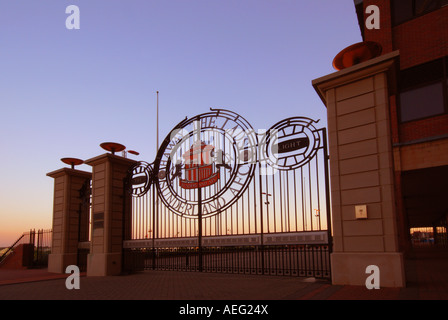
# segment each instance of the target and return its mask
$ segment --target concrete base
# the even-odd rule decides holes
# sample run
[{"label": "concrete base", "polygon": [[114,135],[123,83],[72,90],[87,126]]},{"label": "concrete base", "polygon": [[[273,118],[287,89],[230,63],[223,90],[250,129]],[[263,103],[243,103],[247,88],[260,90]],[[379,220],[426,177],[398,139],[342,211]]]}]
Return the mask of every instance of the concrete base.
[{"label": "concrete base", "polygon": [[55,254],[53,253],[48,255],[48,270],[49,272],[60,273],[65,273],[66,267],[70,265],[76,265],[77,263],[77,255],[76,253],[64,254]]},{"label": "concrete base", "polygon": [[89,254],[87,260],[87,276],[112,276],[121,274],[121,261],[122,253],[95,253],[93,254]]},{"label": "concrete base", "polygon": [[370,265],[374,265],[378,266],[380,275],[380,287],[406,287],[405,277],[404,262],[403,255],[399,253],[331,253],[332,279],[332,283],[335,285],[356,285],[365,286],[366,279],[369,277],[370,273],[366,273],[366,268]]}]

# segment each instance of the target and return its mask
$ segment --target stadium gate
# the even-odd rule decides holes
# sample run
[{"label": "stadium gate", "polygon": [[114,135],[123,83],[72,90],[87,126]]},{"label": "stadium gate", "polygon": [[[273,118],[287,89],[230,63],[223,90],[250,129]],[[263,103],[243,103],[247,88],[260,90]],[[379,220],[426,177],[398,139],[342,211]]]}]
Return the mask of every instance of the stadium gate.
[{"label": "stadium gate", "polygon": [[292,117],[276,123],[268,130],[254,130],[244,118],[230,110],[212,109],[208,112],[182,121],[166,136],[153,163],[140,162],[130,170],[125,182],[125,191],[132,194],[131,238],[123,242],[123,269],[128,271],[145,269],[297,276],[304,277],[330,278],[331,232],[326,128],[315,129],[316,121],[303,117]]}]

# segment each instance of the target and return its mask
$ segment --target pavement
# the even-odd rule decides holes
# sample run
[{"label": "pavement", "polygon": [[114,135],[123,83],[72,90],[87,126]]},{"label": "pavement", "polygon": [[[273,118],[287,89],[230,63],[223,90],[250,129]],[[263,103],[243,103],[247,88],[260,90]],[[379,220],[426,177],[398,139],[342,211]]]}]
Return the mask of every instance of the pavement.
[{"label": "pavement", "polygon": [[92,277],[81,274],[79,289],[67,289],[66,280],[69,275],[51,273],[44,269],[30,269],[16,270],[0,269],[0,300],[143,300],[166,301],[260,301],[325,300],[448,300],[448,251],[438,252],[422,251],[418,256],[414,256],[407,260],[406,268],[407,284],[406,288],[384,288],[368,290],[365,286],[332,285],[329,281],[310,278],[214,273],[163,271],[145,271],[127,275],[104,277]]}]

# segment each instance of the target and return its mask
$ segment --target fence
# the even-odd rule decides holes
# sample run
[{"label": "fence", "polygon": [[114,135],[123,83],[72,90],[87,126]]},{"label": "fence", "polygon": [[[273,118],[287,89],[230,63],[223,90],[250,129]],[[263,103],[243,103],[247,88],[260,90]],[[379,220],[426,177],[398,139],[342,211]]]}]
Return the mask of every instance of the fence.
[{"label": "fence", "polygon": [[[317,129],[313,126],[317,121],[302,117],[288,118],[274,125],[267,133],[247,130],[234,135],[242,117],[227,111],[214,110],[209,114],[204,114],[181,123],[174,132],[167,137],[159,150],[156,161],[152,164],[141,162],[133,168],[127,184],[132,195],[132,217],[125,228],[130,229],[130,235],[124,242],[123,266],[128,269],[146,269],[310,276],[325,278],[330,278],[331,227],[329,193],[328,160],[325,128]],[[226,131],[224,127],[233,121],[232,128]],[[184,134],[180,139],[179,132]],[[202,123],[204,128],[198,129]]]},{"label": "fence", "polygon": [[36,231],[35,229],[34,229],[27,232],[24,232],[11,246],[6,249],[0,258],[0,264],[4,262],[8,255],[12,254],[19,245],[29,245],[30,250],[25,250],[23,254],[27,256],[23,259],[25,267],[44,267],[48,265],[48,256],[51,252],[52,230],[46,230],[42,229]]},{"label": "fence", "polygon": [[324,278],[330,278],[330,272],[329,249],[328,245],[285,245],[281,246],[252,246],[230,247],[208,247],[202,248],[202,262],[197,247],[162,248],[142,250],[138,249],[125,251],[125,265],[131,270],[142,270],[147,269],[174,271],[194,271],[264,275],[309,277]]}]

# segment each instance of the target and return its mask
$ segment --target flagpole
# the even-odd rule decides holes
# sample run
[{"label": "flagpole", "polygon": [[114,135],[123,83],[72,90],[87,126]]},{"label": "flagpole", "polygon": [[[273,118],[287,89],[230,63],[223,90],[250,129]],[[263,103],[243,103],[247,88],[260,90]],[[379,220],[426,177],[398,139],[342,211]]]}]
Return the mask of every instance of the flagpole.
[{"label": "flagpole", "polygon": [[156,142],[156,154],[157,154],[159,146],[159,91],[156,91],[157,95],[157,126],[156,131],[157,129],[156,137],[157,141]]},{"label": "flagpole", "polygon": [[[153,269],[155,269],[156,258],[155,253],[155,243],[156,235],[158,238],[158,230],[159,208],[159,199],[158,194],[155,187],[154,189],[153,187],[153,196],[155,199],[155,209],[153,206]],[[156,135],[156,157],[157,157],[159,146],[159,91],[156,91],[157,97],[157,102],[156,123],[157,121],[156,130],[157,130]],[[157,236],[156,233],[156,229],[157,231]],[[157,218],[157,222],[156,224],[156,220]]]}]

